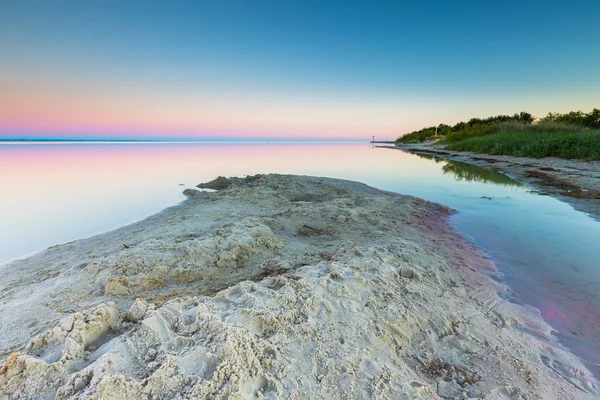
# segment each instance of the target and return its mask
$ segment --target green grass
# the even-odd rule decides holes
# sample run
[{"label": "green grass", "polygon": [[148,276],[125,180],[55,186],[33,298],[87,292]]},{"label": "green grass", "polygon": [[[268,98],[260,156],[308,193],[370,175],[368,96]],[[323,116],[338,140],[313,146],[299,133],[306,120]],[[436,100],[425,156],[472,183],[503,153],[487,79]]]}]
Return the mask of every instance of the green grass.
[{"label": "green grass", "polygon": [[456,141],[446,140],[448,150],[461,151],[468,151],[496,155],[522,156],[535,158],[550,157],[556,157],[569,159],[600,160],[600,131],[555,122],[545,122],[537,124],[527,124],[511,123],[499,124],[497,132],[483,136],[475,136]]}]

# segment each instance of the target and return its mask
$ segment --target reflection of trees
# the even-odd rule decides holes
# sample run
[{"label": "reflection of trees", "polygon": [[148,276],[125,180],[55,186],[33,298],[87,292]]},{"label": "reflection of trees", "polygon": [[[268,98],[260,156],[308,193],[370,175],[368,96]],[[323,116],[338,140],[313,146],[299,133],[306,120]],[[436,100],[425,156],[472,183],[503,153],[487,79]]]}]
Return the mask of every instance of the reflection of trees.
[{"label": "reflection of trees", "polygon": [[452,175],[459,181],[490,183],[507,186],[522,186],[522,184],[501,173],[489,170],[470,164],[441,158],[431,154],[415,153],[418,157],[425,159],[431,160],[437,163],[443,162],[442,170],[445,175]]},{"label": "reflection of trees", "polygon": [[438,163],[445,160],[442,159],[433,155],[420,153],[415,153],[418,157],[426,159],[436,161],[434,162]]},{"label": "reflection of trees", "polygon": [[454,175],[455,179],[459,181],[491,183],[506,186],[522,186],[522,184],[503,174],[473,165],[455,161],[445,160],[446,164],[442,166],[443,174]]}]

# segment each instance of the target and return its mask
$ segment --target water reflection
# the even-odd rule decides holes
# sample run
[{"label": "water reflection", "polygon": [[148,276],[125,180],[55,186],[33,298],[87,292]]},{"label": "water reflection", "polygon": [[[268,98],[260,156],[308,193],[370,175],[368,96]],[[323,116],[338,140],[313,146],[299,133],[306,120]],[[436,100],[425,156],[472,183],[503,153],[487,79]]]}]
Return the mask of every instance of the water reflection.
[{"label": "water reflection", "polygon": [[460,181],[486,183],[491,183],[504,186],[512,186],[519,187],[523,186],[520,182],[516,181],[504,174],[473,165],[457,161],[447,160],[428,154],[417,154],[418,157],[433,161],[436,163],[444,163],[442,170],[444,175],[450,175],[454,177],[456,181]]},{"label": "water reflection", "polygon": [[443,159],[430,154],[417,153],[413,153],[415,154],[420,158],[431,160],[435,161],[437,163],[442,162],[445,160]]},{"label": "water reflection", "polygon": [[461,181],[487,183],[492,183],[505,186],[522,186],[522,184],[501,173],[483,168],[477,166],[456,161],[452,161],[448,160],[444,166],[442,166],[442,170],[445,175],[453,175],[457,181]]}]

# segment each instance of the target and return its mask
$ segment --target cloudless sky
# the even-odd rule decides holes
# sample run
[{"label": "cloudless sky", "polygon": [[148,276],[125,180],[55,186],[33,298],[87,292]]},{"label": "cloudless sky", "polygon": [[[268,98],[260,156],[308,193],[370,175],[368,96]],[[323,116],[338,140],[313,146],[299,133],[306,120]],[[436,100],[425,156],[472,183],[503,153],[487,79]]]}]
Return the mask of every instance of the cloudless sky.
[{"label": "cloudless sky", "polygon": [[553,1],[513,0],[402,1],[224,0],[168,1],[0,0],[0,137],[179,138],[371,138],[394,138],[402,133],[425,126],[524,110],[541,117],[550,111],[590,110],[600,106],[600,0]]}]

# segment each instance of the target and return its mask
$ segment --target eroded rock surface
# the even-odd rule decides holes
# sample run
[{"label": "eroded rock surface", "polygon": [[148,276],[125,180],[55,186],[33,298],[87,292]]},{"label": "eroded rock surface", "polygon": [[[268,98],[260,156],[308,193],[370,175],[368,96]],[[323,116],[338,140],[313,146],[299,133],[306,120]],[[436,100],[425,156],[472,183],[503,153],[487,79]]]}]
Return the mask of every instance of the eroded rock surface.
[{"label": "eroded rock surface", "polygon": [[59,246],[3,267],[0,282],[0,355],[0,398],[13,399],[326,399],[466,399],[587,399],[599,394],[597,384],[578,360],[556,344],[548,327],[535,313],[503,300],[497,294],[505,288],[488,277],[497,272],[447,224],[449,209],[419,199],[383,192],[358,183],[313,177],[263,175],[246,178],[229,178],[227,187],[212,193],[198,191],[185,202],[145,220],[108,233]]}]

